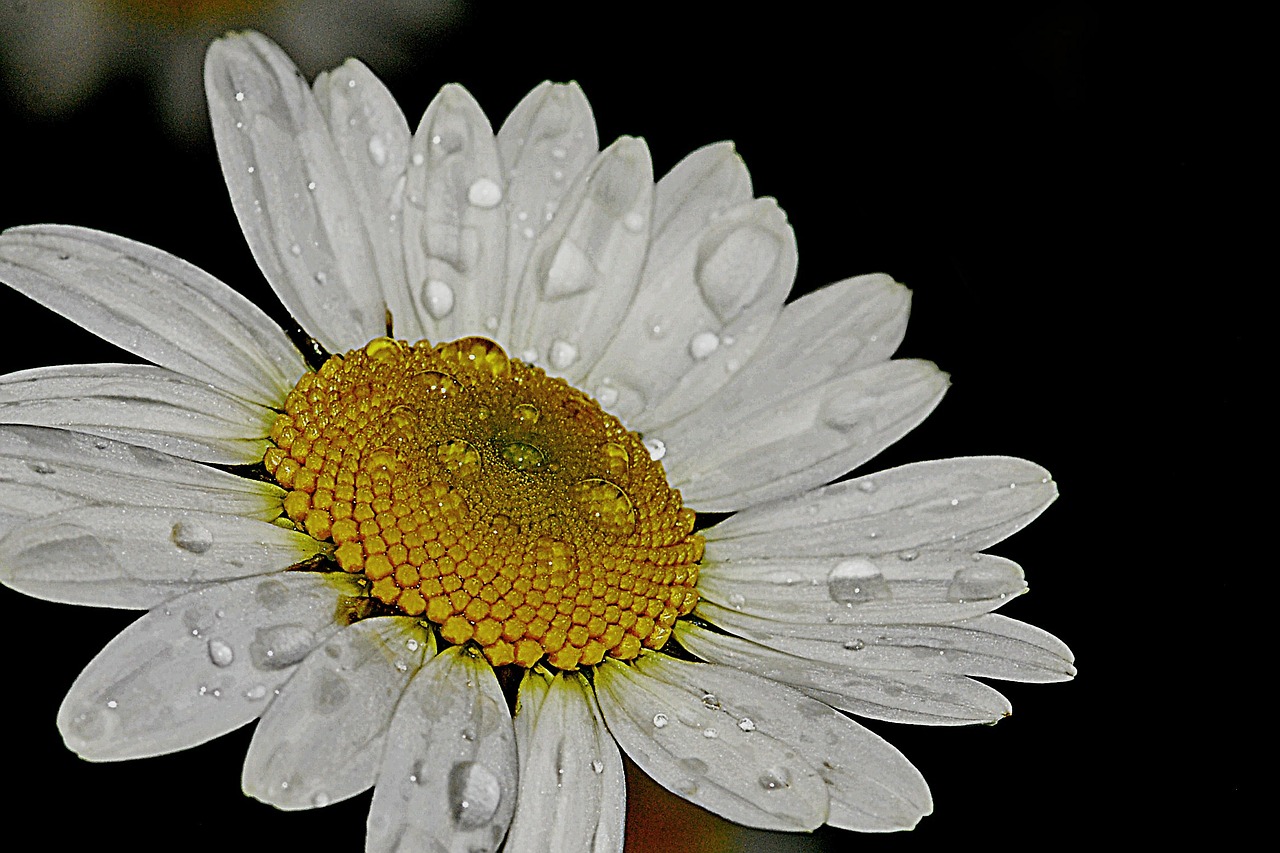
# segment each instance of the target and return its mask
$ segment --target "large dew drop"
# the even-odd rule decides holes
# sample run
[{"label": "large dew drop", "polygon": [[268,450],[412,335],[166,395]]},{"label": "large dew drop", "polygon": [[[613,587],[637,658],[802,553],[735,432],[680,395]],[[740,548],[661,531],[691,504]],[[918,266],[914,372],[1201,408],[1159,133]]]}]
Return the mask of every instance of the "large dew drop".
[{"label": "large dew drop", "polygon": [[260,669],[271,670],[285,669],[301,661],[309,653],[315,642],[314,634],[304,626],[295,624],[286,624],[258,630],[250,647],[250,656],[255,666]]},{"label": "large dew drop", "polygon": [[173,525],[171,533],[172,540],[180,549],[196,554],[202,554],[208,551],[213,545],[213,534],[208,528],[199,522],[187,519],[183,519]]},{"label": "large dew drop", "polygon": [[859,604],[875,600],[884,600],[891,597],[890,587],[883,575],[873,562],[865,558],[853,558],[840,561],[832,570],[827,579],[829,595],[834,601],[845,604]]},{"label": "large dew drop", "polygon": [[948,585],[947,592],[948,600],[956,602],[997,599],[1020,593],[1024,587],[1019,573],[1006,564],[994,562],[964,567],[956,571]]},{"label": "large dew drop", "polygon": [[500,782],[494,773],[480,763],[465,760],[454,765],[449,774],[448,785],[450,807],[454,825],[463,830],[473,830],[484,826],[492,820],[501,802],[502,794]]}]

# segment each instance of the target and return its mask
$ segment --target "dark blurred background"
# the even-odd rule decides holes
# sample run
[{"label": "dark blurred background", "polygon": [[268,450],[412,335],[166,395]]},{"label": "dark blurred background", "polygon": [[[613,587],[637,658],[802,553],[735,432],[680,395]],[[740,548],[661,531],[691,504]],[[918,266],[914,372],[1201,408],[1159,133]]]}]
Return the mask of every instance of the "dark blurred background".
[{"label": "dark blurred background", "polygon": [[[1181,337],[1175,312],[1191,303],[1185,283],[1197,278],[1196,319],[1228,348],[1240,343],[1212,286],[1209,245],[1194,223],[1217,178],[1207,158],[1219,107],[1187,56],[1198,22],[1173,17],[1122,19],[1102,3],[1041,3],[1012,14],[904,5],[820,17],[781,3],[750,13],[743,4],[605,7],[457,6],[416,17],[410,0],[400,0],[345,50],[335,23],[322,36],[299,27],[272,34],[283,41],[330,43],[339,56],[361,52],[398,98],[413,126],[440,85],[459,81],[484,105],[495,127],[526,92],[543,79],[579,81],[593,105],[603,145],[622,133],[646,137],[660,175],[696,146],[734,139],[761,195],[776,196],[796,230],[800,254],[797,294],[857,273],[884,271],[914,288],[913,319],[900,355],[933,359],[954,382],[937,412],[867,469],[954,455],[1005,454],[1030,458],[1053,471],[1063,496],[1038,522],[992,550],[1024,565],[1032,591],[1001,611],[1054,632],[1073,647],[1081,674],[1073,684],[1001,685],[1016,713],[996,727],[928,728],[869,723],[919,766],[932,787],[936,810],[911,835],[857,836],[823,829],[814,841],[733,832],[678,810],[652,791],[633,798],[666,829],[636,836],[635,851],[935,849],[946,843],[1020,845],[1167,828],[1194,814],[1230,826],[1244,806],[1232,730],[1201,747],[1195,719],[1185,695],[1201,675],[1193,639],[1213,630],[1170,606],[1171,598],[1191,607],[1225,595],[1227,580],[1162,553],[1158,541],[1177,534],[1160,482],[1194,450],[1169,438],[1188,424],[1152,418],[1171,394],[1192,395],[1192,420],[1232,406],[1238,380],[1201,381],[1197,342]],[[8,76],[0,110],[0,162],[6,164],[0,226],[57,221],[104,229],[159,246],[214,273],[284,319],[238,233],[202,114],[192,121],[178,104],[203,102],[167,89],[198,82],[200,52],[173,47],[198,26],[150,45],[132,27],[96,85],[48,110],[33,107],[32,89],[53,84],[19,64],[14,33],[0,35]],[[0,717],[10,737],[6,814],[53,840],[73,833],[97,850],[362,849],[368,796],[307,814],[283,814],[239,794],[239,768],[252,728],[178,755],[114,766],[85,764],[64,749],[53,724],[57,705],[80,669],[134,615],[46,604],[0,589],[8,677]],[[4,291],[5,371],[49,363],[119,359],[120,353],[33,304]],[[7,27],[42,13],[43,5],[2,0]],[[66,62],[66,37],[49,43],[47,62]],[[1176,791],[1190,794],[1198,806],[1173,818]],[[156,79],[162,62],[196,66]],[[1214,672],[1227,684],[1241,663]]]}]

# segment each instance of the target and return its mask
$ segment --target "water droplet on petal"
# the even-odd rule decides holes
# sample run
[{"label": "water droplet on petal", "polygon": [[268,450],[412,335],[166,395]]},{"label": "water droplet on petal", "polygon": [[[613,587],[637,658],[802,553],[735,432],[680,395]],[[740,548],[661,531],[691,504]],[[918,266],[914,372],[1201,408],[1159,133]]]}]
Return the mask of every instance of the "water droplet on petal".
[{"label": "water droplet on petal", "polygon": [[312,798],[312,804],[316,807],[322,807],[326,806],[330,803],[330,799],[328,795],[322,792],[316,792]]},{"label": "water droplet on petal", "polygon": [[695,360],[702,360],[711,355],[720,346],[720,338],[714,332],[706,331],[696,334],[690,339],[689,350],[691,357]]},{"label": "water droplet on petal", "polygon": [[745,603],[745,597],[739,593],[730,593],[727,598],[727,603],[732,607],[736,609],[741,609]]},{"label": "water droplet on petal", "polygon": [[640,213],[634,211],[626,214],[623,218],[624,227],[628,230],[634,233],[640,232],[645,226],[646,222],[645,217]]},{"label": "water droplet on petal", "polygon": [[208,528],[199,522],[188,519],[182,519],[173,525],[171,533],[172,542],[180,548],[194,554],[202,554],[208,551],[213,545],[213,534]]},{"label": "water droplet on petal", "polygon": [[259,684],[248,689],[245,693],[245,698],[256,701],[263,699],[267,694],[267,688],[263,685]]},{"label": "water droplet on petal", "polygon": [[381,137],[375,135],[370,138],[368,145],[368,149],[371,160],[376,166],[381,167],[386,164],[388,157],[388,152],[386,144]]},{"label": "water droplet on petal", "polygon": [[887,599],[892,597],[888,583],[874,563],[865,558],[852,558],[838,562],[827,578],[828,590],[831,598],[838,602],[848,604],[857,604],[880,599]]},{"label": "water droplet on petal", "polygon": [[301,255],[301,247],[299,244],[295,243],[288,248],[291,254],[296,257]]},{"label": "water droplet on petal", "polygon": [[789,787],[791,782],[791,775],[788,769],[780,767],[776,767],[770,769],[760,776],[758,780],[760,786],[766,790],[776,790],[782,788]]},{"label": "water droplet on petal", "polygon": [[696,775],[705,775],[709,769],[708,765],[702,760],[695,757],[679,759],[679,764],[688,771]]},{"label": "water droplet on petal", "polygon": [[295,624],[286,624],[257,630],[254,641],[250,646],[250,656],[255,666],[260,669],[275,670],[287,668],[301,661],[309,653],[315,642],[314,634],[304,626]]},{"label": "water droplet on petal", "polygon": [[703,737],[707,739],[714,739],[718,738],[718,733],[716,729],[712,728],[705,728],[702,733]]},{"label": "water droplet on petal", "polygon": [[245,98],[245,94],[241,91],[237,91],[234,97],[237,102],[243,102]]},{"label": "water droplet on petal", "polygon": [[956,571],[948,585],[947,600],[955,602],[998,599],[1021,592],[1023,585],[1020,573],[1007,564],[993,562],[982,564],[967,566]]},{"label": "water droplet on petal", "polygon": [[861,491],[869,494],[874,492],[877,488],[876,482],[868,478],[864,478],[857,481],[857,488]]},{"label": "water droplet on petal", "polygon": [[464,761],[454,765],[449,773],[448,786],[453,822],[461,830],[473,830],[484,826],[492,820],[502,799],[501,785],[496,775],[483,765],[472,761]]},{"label": "water droplet on petal", "polygon": [[665,455],[667,449],[664,441],[657,438],[646,438],[642,441],[644,446],[648,451],[650,456],[653,461],[661,460]]},{"label": "water droplet on petal", "polygon": [[722,322],[729,322],[740,314],[756,300],[771,275],[781,253],[782,246],[774,234],[752,225],[743,225],[718,239],[712,238],[699,247],[695,270],[695,277],[706,303]]},{"label": "water droplet on petal", "polygon": [[853,639],[843,643],[843,648],[848,651],[859,651],[865,648],[865,642],[860,639]]},{"label": "water droplet on petal", "polygon": [[552,343],[549,355],[550,364],[557,370],[564,370],[571,366],[576,360],[578,356],[577,347],[571,343],[562,340],[558,340]]},{"label": "water droplet on petal", "polygon": [[711,693],[707,693],[702,696],[701,701],[704,707],[710,710],[721,710],[721,703],[715,695]]},{"label": "water droplet on petal", "polygon": [[594,773],[598,774],[602,774],[604,769],[604,765],[599,759],[591,761],[591,766]]},{"label": "water droplet on petal", "polygon": [[502,200],[502,190],[494,181],[488,178],[481,178],[472,183],[468,190],[468,200],[474,206],[486,209],[495,207]]},{"label": "water droplet on petal", "polygon": [[756,724],[749,718],[743,717],[745,718],[740,719],[737,724],[739,729],[745,732],[756,731]]},{"label": "water droplet on petal", "polygon": [[657,713],[653,718],[653,724],[655,728],[663,728],[668,725],[669,719],[667,715],[663,713]]},{"label": "water droplet on petal", "polygon": [[208,642],[208,654],[213,664],[219,667],[225,667],[230,665],[234,660],[234,651],[230,645],[220,640],[212,639]]},{"label": "water droplet on petal", "polygon": [[453,289],[444,281],[433,279],[425,281],[422,290],[422,300],[429,314],[437,320],[445,318],[453,309],[455,296]]},{"label": "water droplet on petal", "polygon": [[582,249],[566,238],[561,241],[543,277],[542,285],[544,296],[549,299],[557,299],[585,291],[592,287],[597,279],[594,265]]}]

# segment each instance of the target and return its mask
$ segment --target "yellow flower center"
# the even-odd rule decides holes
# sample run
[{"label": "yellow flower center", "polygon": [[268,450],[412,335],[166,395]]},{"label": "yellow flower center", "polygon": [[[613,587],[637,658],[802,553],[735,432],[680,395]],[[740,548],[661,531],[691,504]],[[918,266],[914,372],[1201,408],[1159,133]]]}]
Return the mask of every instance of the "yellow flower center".
[{"label": "yellow flower center", "polygon": [[286,399],[285,410],[272,425],[264,465],[288,493],[283,505],[289,518],[318,540],[332,540],[338,566],[369,579],[370,596],[411,616],[425,615],[450,643],[476,642],[493,665],[532,666],[544,657],[562,670],[598,664],[606,654],[624,660],[665,644],[675,620],[693,610],[703,538],[693,533],[695,517],[640,441],[587,395],[535,367],[511,359],[491,340],[474,337],[434,346],[377,338],[360,350],[329,358],[317,372],[304,375]]}]

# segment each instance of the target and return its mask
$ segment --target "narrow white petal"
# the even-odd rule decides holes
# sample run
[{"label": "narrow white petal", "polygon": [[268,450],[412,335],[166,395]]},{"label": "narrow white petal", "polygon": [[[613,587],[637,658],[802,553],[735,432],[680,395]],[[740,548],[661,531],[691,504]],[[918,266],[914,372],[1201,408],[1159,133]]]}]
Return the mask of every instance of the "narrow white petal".
[{"label": "narrow white petal", "polygon": [[355,582],[347,576],[296,572],[265,579],[248,578],[206,588],[170,601],[140,618],[105,647],[76,680],[58,712],[58,726],[69,748],[90,761],[123,760],[157,755],[189,748],[229,732],[261,715],[277,689],[287,681],[301,660],[336,630],[340,597],[360,594]]},{"label": "narrow white petal", "polygon": [[655,189],[654,221],[648,266],[653,269],[664,269],[708,223],[732,208],[753,201],[751,178],[744,162],[730,141],[705,146],[689,154],[658,182]]},{"label": "narrow white petal", "polygon": [[506,847],[522,853],[560,853],[565,850],[587,853],[620,853],[624,842],[623,827],[625,816],[625,777],[619,750],[601,719],[592,690],[581,675],[529,670],[522,681],[515,720],[520,766],[519,796]]},{"label": "narrow white petal", "polygon": [[1070,649],[1056,637],[1034,626],[998,615],[985,615],[952,624],[906,624],[849,626],[806,623],[769,624],[718,609],[713,612],[708,608],[706,615],[712,621],[762,645],[800,657],[868,670],[887,670],[966,675],[1020,682],[1058,682],[1072,679],[1076,673]]},{"label": "narrow white petal", "polygon": [[679,488],[687,501],[705,511],[734,511],[778,498],[802,493],[862,465],[919,424],[941,400],[948,383],[947,375],[927,361],[897,360],[869,367],[795,393],[784,375],[776,378],[771,388],[760,388],[750,404],[736,410],[705,407],[697,414],[660,431],[668,452],[663,460],[673,487]]},{"label": "narrow white petal", "polygon": [[592,371],[586,389],[613,402],[610,408],[634,428],[644,431],[686,412],[722,385],[756,350],[777,318],[794,279],[796,260],[794,235],[782,211],[772,199],[756,199],[725,210],[690,232],[671,230],[670,239],[684,241],[665,263],[656,256],[645,268],[642,282],[622,326],[618,328],[604,357]]},{"label": "narrow white petal", "polygon": [[[555,217],[565,194],[598,153],[598,135],[589,103],[577,83],[561,84],[542,83],[522,99],[503,124],[497,135],[498,150],[507,175],[506,203],[508,207],[506,282],[517,283],[522,280],[526,263],[538,237]],[[494,317],[503,323],[493,328],[501,341],[509,337],[510,316],[515,304],[516,288],[509,285],[503,295],[502,310]]]},{"label": "narrow white petal", "polygon": [[14,228],[0,234],[0,279],[34,300],[131,353],[255,403],[278,406],[305,370],[304,360],[280,328],[248,300],[203,271],[160,250],[109,234],[70,226],[43,225]]},{"label": "narrow white petal", "polygon": [[409,157],[410,133],[404,114],[384,84],[362,63],[352,58],[341,66],[318,76],[312,88],[328,126],[338,158],[349,182],[365,228],[380,289],[388,309],[393,313],[396,335],[415,341],[426,335],[418,326],[407,285],[401,239],[403,194]]},{"label": "narrow white petal", "polygon": [[[776,396],[783,387],[790,394],[827,383],[832,377],[844,376],[888,360],[905,334],[910,305],[910,291],[886,275],[874,274],[853,278],[824,287],[784,306],[782,312],[755,354],[733,373],[718,392],[696,402],[697,407],[675,423],[689,432],[689,424],[712,424],[725,412],[758,410],[761,396]],[[668,428],[667,424],[649,426],[660,434]]]},{"label": "narrow white petal", "polygon": [[434,634],[410,617],[368,618],[340,631],[304,660],[257,725],[243,768],[242,787],[247,794],[284,810],[316,808],[348,798],[373,786],[382,757],[384,743],[396,706],[411,678],[435,653]]},{"label": "narrow white petal", "polygon": [[648,148],[642,140],[624,136],[603,151],[580,177],[533,248],[515,302],[511,340],[514,356],[530,355],[550,373],[577,383],[604,353],[635,294],[648,245],[654,180]]},{"label": "narrow white petal", "polygon": [[683,621],[676,624],[679,642],[699,657],[791,686],[828,705],[866,717],[894,722],[930,725],[959,725],[996,722],[1011,713],[1008,701],[997,691],[967,677],[943,673],[877,670],[864,670],[853,665],[803,659],[728,635],[714,633]]},{"label": "narrow white petal", "polygon": [[[235,212],[258,266],[290,312],[305,330],[331,351],[345,351],[385,332],[385,308],[379,287],[373,249],[354,191],[315,96],[287,56],[276,45],[257,33],[245,32],[213,42],[205,63],[205,84],[219,158]],[[372,224],[380,232],[384,223]]]},{"label": "narrow white petal", "polygon": [[267,445],[266,437],[276,413],[272,409],[234,397],[208,384],[166,369],[147,365],[89,364],[37,368],[0,377],[0,418],[3,422],[65,428],[148,447],[181,457],[222,464],[242,464],[260,461]]},{"label": "narrow white petal", "polygon": [[484,320],[501,312],[506,255],[505,182],[491,126],[476,100],[459,85],[445,86],[428,107],[413,136],[404,199],[403,246],[409,292],[422,328],[435,340],[449,340],[468,335],[493,335]]},{"label": "narrow white petal", "polygon": [[701,599],[746,617],[746,624],[761,619],[788,625],[794,623],[828,626],[939,623],[971,618],[993,610],[1027,590],[1020,566],[1001,557],[952,551],[905,552],[898,555],[851,555],[826,558],[799,558],[745,559],[722,562],[716,558],[716,543],[711,543],[699,572],[698,588]]},{"label": "narrow white petal", "polygon": [[91,505],[187,509],[271,521],[281,516],[284,493],[278,486],[241,477],[152,450],[107,439],[64,430],[22,425],[0,425],[0,494],[0,533],[10,529],[15,523],[69,509]]},{"label": "narrow white petal", "polygon": [[864,555],[897,554],[914,550],[958,550],[973,553],[998,542],[1030,523],[1056,498],[1056,488],[1045,469],[1025,460],[1006,457],[962,457],[910,464],[850,480],[747,510],[706,531],[709,550],[713,541],[716,560],[785,555],[797,557],[834,557],[848,554],[854,548]]},{"label": "narrow white petal", "polygon": [[[764,829],[791,831],[815,829],[828,818],[828,796],[822,779],[808,760],[793,747],[766,731],[748,731],[739,725],[741,717],[706,698],[712,691],[700,687],[702,677],[713,677],[714,665],[684,663],[659,654],[646,654],[629,666],[609,659],[596,669],[594,684],[608,728],[628,756],[655,781],[693,803],[739,824]],[[749,690],[780,708],[786,704],[791,691],[744,673],[735,673]]]},{"label": "narrow white petal", "polygon": [[693,666],[662,657],[657,665],[646,660],[645,669],[652,675],[686,686],[700,694],[702,705],[727,716],[729,724],[751,737],[772,736],[793,748],[816,769],[825,782],[831,799],[827,824],[866,832],[909,829],[933,808],[924,778],[896,748],[829,706],[771,682],[726,666]]},{"label": "narrow white petal", "polygon": [[256,519],[165,507],[85,506],[17,524],[0,541],[0,582],[29,596],[72,604],[144,609],[212,583],[279,572],[321,553],[325,546],[309,536]]},{"label": "narrow white petal", "polygon": [[512,817],[517,795],[518,761],[513,725],[506,702],[490,664],[459,647],[451,647],[432,659],[416,675],[400,701],[391,724],[369,816],[366,850],[372,852],[426,849],[454,853],[490,853],[500,847]]}]

